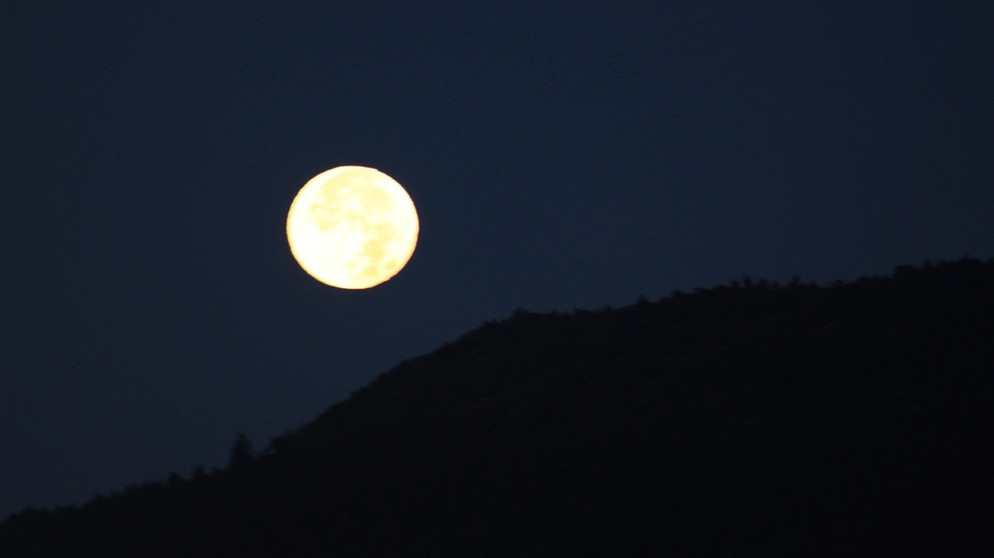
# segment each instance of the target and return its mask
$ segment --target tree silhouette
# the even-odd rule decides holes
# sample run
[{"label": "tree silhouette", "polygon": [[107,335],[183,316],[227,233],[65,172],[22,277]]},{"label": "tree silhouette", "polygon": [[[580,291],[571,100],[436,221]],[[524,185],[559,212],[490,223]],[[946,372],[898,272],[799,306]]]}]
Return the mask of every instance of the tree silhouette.
[{"label": "tree silhouette", "polygon": [[243,466],[252,461],[254,454],[254,450],[250,441],[243,433],[240,433],[232,445],[229,456],[229,468],[235,469]]}]

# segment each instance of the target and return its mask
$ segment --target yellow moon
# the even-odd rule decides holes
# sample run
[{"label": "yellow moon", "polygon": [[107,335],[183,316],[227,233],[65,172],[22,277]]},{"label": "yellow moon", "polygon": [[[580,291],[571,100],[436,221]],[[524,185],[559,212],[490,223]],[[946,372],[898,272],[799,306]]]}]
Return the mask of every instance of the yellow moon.
[{"label": "yellow moon", "polygon": [[373,287],[390,279],[404,267],[414,252],[419,231],[419,222],[415,206],[405,189],[389,176],[375,169],[358,166],[341,166],[321,173],[306,183],[294,198],[287,215],[287,237],[292,254],[302,268],[310,275],[324,284],[344,289],[364,289]]}]

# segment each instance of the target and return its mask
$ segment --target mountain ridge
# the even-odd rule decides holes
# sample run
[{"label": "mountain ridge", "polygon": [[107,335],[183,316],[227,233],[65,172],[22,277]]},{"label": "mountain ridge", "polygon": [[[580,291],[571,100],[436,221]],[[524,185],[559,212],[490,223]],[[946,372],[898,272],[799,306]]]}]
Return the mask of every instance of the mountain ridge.
[{"label": "mountain ridge", "polygon": [[487,323],[427,354],[404,361],[296,431],[276,439],[260,455],[220,472],[140,486],[73,508],[23,511],[0,523],[0,554],[7,556],[274,556],[436,554],[509,555],[666,553],[679,556],[906,555],[985,555],[994,545],[980,519],[994,510],[994,485],[984,472],[994,463],[989,441],[994,419],[994,262],[966,258],[922,267],[898,266],[893,274],[819,287],[794,281],[785,287],[751,279],[615,309],[561,313],[514,312],[509,319]]}]

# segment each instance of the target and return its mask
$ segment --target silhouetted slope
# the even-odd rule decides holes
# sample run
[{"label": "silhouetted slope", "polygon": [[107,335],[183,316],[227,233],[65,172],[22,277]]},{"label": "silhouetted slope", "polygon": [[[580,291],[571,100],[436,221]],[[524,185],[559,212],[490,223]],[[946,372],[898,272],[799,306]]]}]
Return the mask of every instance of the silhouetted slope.
[{"label": "silhouetted slope", "polygon": [[72,509],[22,512],[0,525],[0,556],[221,556],[438,555],[480,556],[621,555],[730,556],[994,556],[994,537],[985,518],[994,516],[994,449],[994,261],[963,260],[924,268],[900,267],[893,276],[822,287],[797,284],[779,288],[761,282],[705,289],[620,309],[564,315],[517,312],[506,321],[486,324],[428,355],[406,361],[293,434],[280,438],[261,456],[215,474],[140,487]]}]

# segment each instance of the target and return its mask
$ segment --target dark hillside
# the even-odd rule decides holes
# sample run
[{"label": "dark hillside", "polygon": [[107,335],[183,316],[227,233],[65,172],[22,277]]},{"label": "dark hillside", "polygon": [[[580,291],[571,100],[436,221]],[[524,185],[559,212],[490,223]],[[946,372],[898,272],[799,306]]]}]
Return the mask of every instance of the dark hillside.
[{"label": "dark hillside", "polygon": [[570,556],[992,556],[994,532],[985,518],[994,514],[994,261],[964,260],[920,268],[899,267],[892,276],[821,287],[796,283],[784,287],[749,281],[601,311],[546,315],[519,311],[505,321],[486,324],[428,355],[407,360],[300,430],[274,441],[264,453],[219,472],[133,488],[77,508],[21,512],[0,524],[0,556],[331,556],[335,555]]}]

